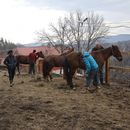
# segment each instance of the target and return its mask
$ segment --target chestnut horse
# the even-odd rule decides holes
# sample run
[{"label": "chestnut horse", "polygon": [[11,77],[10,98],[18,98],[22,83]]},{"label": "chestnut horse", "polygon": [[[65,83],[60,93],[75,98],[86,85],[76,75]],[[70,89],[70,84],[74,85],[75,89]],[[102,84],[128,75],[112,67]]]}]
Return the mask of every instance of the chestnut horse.
[{"label": "chestnut horse", "polygon": [[43,75],[44,79],[48,79],[48,75],[50,78],[50,80],[51,78],[52,80],[51,75],[50,73],[53,67],[63,67],[64,69],[65,65],[65,55],[66,55],[74,51],[74,48],[71,48],[71,49],[66,52],[65,52],[60,55],[50,55],[44,58],[43,63]]},{"label": "chestnut horse", "polygon": [[[16,66],[17,69],[19,74],[20,74],[20,72],[19,65],[22,64],[29,64],[29,56],[21,55],[17,55],[16,58],[17,63]],[[38,60],[39,57],[44,58],[44,53],[43,55],[42,51],[38,52],[36,53],[37,57]]]},{"label": "chestnut horse", "polygon": [[[67,84],[70,85],[71,88],[73,88],[73,84],[72,79],[75,72],[77,68],[81,68],[81,69],[85,70],[85,66],[83,62],[82,55],[81,53],[71,52],[73,53],[71,53],[67,55],[66,56],[66,60],[67,58],[66,62],[65,75],[66,73]],[[104,64],[110,56],[114,56],[118,61],[122,61],[122,59],[123,59],[120,51],[118,47],[119,46],[113,45],[112,46],[98,51],[91,52],[91,54],[94,58],[98,64],[99,66],[99,71],[102,70]]]}]

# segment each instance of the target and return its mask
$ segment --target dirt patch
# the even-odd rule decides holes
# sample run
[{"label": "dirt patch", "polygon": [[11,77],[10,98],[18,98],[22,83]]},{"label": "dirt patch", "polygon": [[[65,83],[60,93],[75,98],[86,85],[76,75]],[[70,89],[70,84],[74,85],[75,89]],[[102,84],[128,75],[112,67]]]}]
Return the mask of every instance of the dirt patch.
[{"label": "dirt patch", "polygon": [[15,83],[13,87],[9,87],[8,79],[1,72],[0,77],[0,130],[130,130],[130,89],[128,85],[122,84],[113,83],[109,86],[104,86],[92,93],[88,92],[84,92],[84,79],[75,80],[76,86],[76,90],[70,90],[65,81],[61,77],[55,78],[50,82],[44,82],[43,78],[33,79],[27,75],[21,76],[15,76]]}]

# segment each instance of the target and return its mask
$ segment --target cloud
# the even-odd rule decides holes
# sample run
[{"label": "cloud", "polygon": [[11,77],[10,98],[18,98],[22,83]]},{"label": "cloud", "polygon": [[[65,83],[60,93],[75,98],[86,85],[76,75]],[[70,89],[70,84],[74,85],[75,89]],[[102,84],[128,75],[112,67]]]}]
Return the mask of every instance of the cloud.
[{"label": "cloud", "polygon": [[[78,9],[85,13],[89,11],[93,11],[104,17],[106,23],[107,22],[115,23],[120,23],[125,24],[121,21],[129,21],[130,19],[129,12],[130,14],[130,7],[129,9],[130,1],[128,0],[117,0],[105,0],[103,1],[95,0],[55,0],[8,0],[2,0],[4,1],[0,1],[0,15],[1,19],[0,24],[0,37],[3,37],[8,39],[12,41],[13,42],[27,43],[35,41],[36,37],[35,32],[42,29],[43,28],[48,29],[48,24],[52,22],[56,24],[56,22],[60,16],[64,16],[67,12],[74,11]],[[124,28],[114,29],[114,28],[110,30],[110,32],[119,33],[130,33],[130,29]]]},{"label": "cloud", "polygon": [[16,4],[13,0],[10,4],[8,4],[7,8],[1,8],[2,7],[3,7],[2,5],[6,5],[7,0],[4,2],[3,2],[1,6],[0,6],[0,16],[2,19],[1,18],[0,29],[0,36],[9,39],[14,42],[17,42],[26,43],[34,41],[36,36],[35,35],[35,31],[39,30],[45,27],[46,28],[50,22],[56,22],[60,15],[61,16],[66,12],[57,10],[47,8],[47,7],[44,9],[37,8],[32,6],[28,6],[28,5],[24,3],[21,6],[21,1],[20,1],[17,3]]}]

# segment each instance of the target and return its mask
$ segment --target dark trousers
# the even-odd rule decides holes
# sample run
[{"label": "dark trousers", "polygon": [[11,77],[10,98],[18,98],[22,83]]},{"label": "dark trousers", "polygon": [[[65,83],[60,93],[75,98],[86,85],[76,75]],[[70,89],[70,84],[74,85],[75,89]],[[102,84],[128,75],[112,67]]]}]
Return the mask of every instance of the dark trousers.
[{"label": "dark trousers", "polygon": [[35,63],[30,63],[29,66],[29,74],[35,74]]},{"label": "dark trousers", "polygon": [[15,67],[8,67],[7,70],[8,68],[9,79],[10,83],[12,83],[14,78],[15,72]]},{"label": "dark trousers", "polygon": [[104,80],[104,73],[102,69],[99,73],[100,77],[100,83],[103,84]]},{"label": "dark trousers", "polygon": [[86,85],[87,87],[91,87],[93,85],[93,81],[97,87],[98,83],[99,84],[98,76],[99,78],[98,73],[98,69],[94,70],[91,70],[89,74],[87,75],[86,80]]}]

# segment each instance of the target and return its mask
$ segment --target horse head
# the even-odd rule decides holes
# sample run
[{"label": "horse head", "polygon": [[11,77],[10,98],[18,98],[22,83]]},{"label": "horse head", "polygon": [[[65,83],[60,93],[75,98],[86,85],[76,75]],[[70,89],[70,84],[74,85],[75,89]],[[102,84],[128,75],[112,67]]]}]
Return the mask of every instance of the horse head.
[{"label": "horse head", "polygon": [[118,61],[122,61],[123,59],[122,55],[118,47],[119,46],[113,45],[112,46],[112,54]]},{"label": "horse head", "polygon": [[43,55],[42,51],[38,52],[36,54],[38,57],[39,59],[39,57],[44,58],[44,53]]}]

